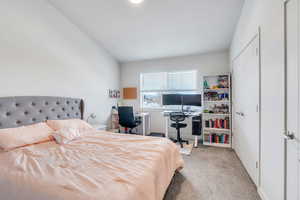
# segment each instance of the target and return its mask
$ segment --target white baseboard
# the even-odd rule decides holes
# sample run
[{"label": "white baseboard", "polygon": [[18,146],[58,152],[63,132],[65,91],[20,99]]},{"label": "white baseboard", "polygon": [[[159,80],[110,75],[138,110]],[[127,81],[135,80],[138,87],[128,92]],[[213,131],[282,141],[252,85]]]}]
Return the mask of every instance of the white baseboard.
[{"label": "white baseboard", "polygon": [[264,192],[260,186],[257,190],[259,195],[260,196],[262,200],[269,200]]}]

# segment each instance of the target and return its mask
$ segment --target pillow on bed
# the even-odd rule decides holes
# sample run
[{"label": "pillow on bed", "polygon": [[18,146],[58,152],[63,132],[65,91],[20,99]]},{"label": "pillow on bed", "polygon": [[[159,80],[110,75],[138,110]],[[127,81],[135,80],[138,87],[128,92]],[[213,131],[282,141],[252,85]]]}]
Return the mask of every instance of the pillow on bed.
[{"label": "pillow on bed", "polygon": [[52,135],[58,144],[66,144],[75,139],[80,137],[84,135],[85,132],[82,132],[78,130],[80,129],[69,128],[65,128],[56,131],[52,133]]},{"label": "pillow on bed", "polygon": [[95,130],[91,125],[84,121],[79,119],[71,119],[67,120],[47,120],[46,122],[48,126],[52,128],[52,129],[56,131],[66,129],[72,128],[70,129],[76,129],[80,131],[88,131]]},{"label": "pillow on bed", "polygon": [[53,129],[52,129],[45,123],[37,123],[37,124],[15,128],[4,129],[0,129],[0,149],[7,151],[20,147],[32,144],[53,140],[53,137],[50,135],[53,133]]}]

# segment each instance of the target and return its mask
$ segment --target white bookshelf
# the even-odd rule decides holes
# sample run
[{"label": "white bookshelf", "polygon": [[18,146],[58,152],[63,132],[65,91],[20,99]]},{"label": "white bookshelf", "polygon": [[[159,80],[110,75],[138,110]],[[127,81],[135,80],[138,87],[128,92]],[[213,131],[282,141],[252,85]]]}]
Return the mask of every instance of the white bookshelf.
[{"label": "white bookshelf", "polygon": [[231,127],[232,123],[231,110],[231,79],[230,74],[223,74],[219,75],[212,75],[203,77],[203,113],[202,117],[203,135],[203,144],[209,146],[222,147],[227,148],[231,148],[232,138],[232,131]]}]

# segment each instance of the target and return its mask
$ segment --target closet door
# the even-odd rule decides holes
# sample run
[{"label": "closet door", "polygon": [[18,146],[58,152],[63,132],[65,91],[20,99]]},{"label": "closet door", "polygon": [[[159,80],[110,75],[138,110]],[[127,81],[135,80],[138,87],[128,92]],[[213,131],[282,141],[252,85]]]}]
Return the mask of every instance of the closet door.
[{"label": "closet door", "polygon": [[285,138],[285,178],[286,176],[285,184],[286,188],[285,192],[286,200],[299,200],[299,155],[299,122],[299,76],[298,41],[299,34],[298,25],[299,21],[298,8],[298,0],[289,0],[284,3],[285,13],[285,94],[285,103]]},{"label": "closet door", "polygon": [[235,150],[249,174],[255,184],[258,185],[259,181],[259,146],[260,142],[259,131],[259,122],[260,118],[259,111],[259,73],[259,38],[258,36],[253,40],[251,41],[247,47],[234,62],[233,71],[233,107],[234,111],[233,116],[234,122],[233,137]]}]

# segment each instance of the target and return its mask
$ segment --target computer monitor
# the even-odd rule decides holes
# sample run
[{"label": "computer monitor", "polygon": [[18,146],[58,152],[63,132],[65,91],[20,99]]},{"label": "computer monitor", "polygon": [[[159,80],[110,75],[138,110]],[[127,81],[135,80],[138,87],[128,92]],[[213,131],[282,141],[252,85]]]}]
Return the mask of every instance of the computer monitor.
[{"label": "computer monitor", "polygon": [[162,101],[163,105],[182,105],[182,95],[178,94],[163,94]]},{"label": "computer monitor", "polygon": [[182,95],[183,103],[182,101],[183,105],[190,106],[201,106],[201,100],[202,102],[201,95],[202,94],[184,94]]}]

